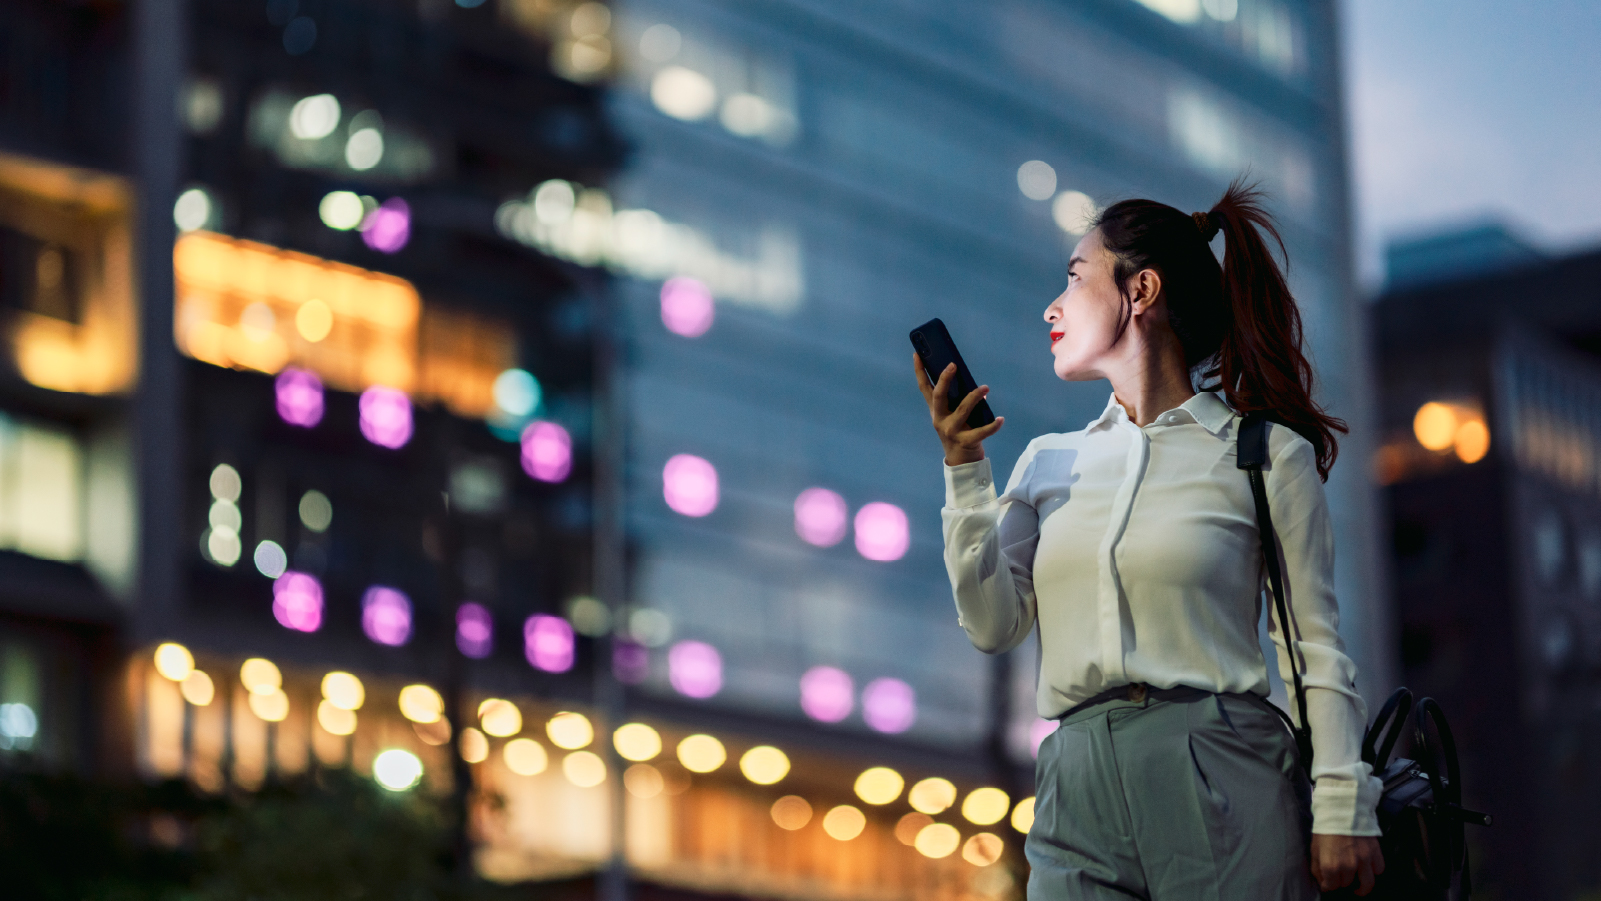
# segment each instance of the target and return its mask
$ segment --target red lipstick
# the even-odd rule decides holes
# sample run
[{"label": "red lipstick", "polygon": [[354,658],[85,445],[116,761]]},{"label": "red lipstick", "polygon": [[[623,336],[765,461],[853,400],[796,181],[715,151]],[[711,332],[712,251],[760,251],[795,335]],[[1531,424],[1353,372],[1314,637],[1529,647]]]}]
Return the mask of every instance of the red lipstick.
[{"label": "red lipstick", "polygon": [[1052,348],[1064,336],[1064,332],[1054,331],[1050,333],[1050,340]]}]

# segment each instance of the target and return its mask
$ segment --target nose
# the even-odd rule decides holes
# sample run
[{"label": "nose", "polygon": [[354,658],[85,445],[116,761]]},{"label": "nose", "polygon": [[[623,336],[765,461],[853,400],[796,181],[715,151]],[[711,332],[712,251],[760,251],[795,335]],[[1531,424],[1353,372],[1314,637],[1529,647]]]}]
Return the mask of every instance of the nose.
[{"label": "nose", "polygon": [[1054,301],[1048,305],[1044,312],[1043,317],[1046,322],[1050,324],[1054,324],[1062,318],[1061,310],[1057,301]]}]

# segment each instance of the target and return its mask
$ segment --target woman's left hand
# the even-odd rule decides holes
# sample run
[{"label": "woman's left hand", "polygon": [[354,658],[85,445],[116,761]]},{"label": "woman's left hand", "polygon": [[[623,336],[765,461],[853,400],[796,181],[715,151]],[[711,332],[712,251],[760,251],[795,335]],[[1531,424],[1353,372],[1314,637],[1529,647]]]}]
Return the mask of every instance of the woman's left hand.
[{"label": "woman's left hand", "polygon": [[1374,837],[1325,834],[1313,834],[1310,850],[1310,863],[1312,875],[1322,890],[1328,891],[1348,886],[1355,879],[1358,883],[1355,894],[1366,895],[1372,890],[1376,877],[1384,871],[1384,862],[1378,839]]}]

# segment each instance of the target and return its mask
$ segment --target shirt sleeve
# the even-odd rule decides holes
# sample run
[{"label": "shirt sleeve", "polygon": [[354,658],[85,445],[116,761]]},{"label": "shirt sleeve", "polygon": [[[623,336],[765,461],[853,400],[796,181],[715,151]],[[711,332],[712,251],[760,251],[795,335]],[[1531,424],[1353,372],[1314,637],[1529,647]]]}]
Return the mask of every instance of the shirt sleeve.
[{"label": "shirt sleeve", "polygon": [[1036,603],[1032,575],[1038,532],[1038,515],[1020,490],[1035,449],[1031,445],[1016,465],[1005,495],[997,498],[989,458],[961,466],[945,466],[946,504],[942,511],[945,550],[944,557],[958,612],[959,622],[976,648],[990,654],[1002,653],[1019,645],[1029,633],[1035,620]]},{"label": "shirt sleeve", "polygon": [[[1383,786],[1359,753],[1368,715],[1364,701],[1355,689],[1355,663],[1346,655],[1338,629],[1338,609],[1333,586],[1334,538],[1323,483],[1316,470],[1314,450],[1309,442],[1291,432],[1264,474],[1283,567],[1295,666],[1302,673],[1314,749],[1312,811],[1314,833],[1365,836],[1381,835],[1375,812]],[[1268,589],[1269,634],[1276,647],[1280,670],[1291,696],[1291,716],[1299,721],[1299,709],[1294,701],[1290,652]]]}]

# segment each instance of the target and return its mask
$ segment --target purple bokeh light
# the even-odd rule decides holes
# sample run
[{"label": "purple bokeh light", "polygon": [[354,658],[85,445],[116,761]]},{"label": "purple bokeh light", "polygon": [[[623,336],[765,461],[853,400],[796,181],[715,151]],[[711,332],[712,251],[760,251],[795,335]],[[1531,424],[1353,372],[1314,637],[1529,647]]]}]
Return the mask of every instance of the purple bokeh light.
[{"label": "purple bokeh light", "polygon": [[536,614],[526,619],[524,629],[526,658],[532,666],[546,672],[559,673],[569,671],[574,664],[575,648],[574,633],[571,626],[566,620],[559,617],[541,614]]},{"label": "purple bokeh light", "polygon": [[398,389],[374,385],[363,392],[359,399],[360,421],[360,430],[368,440],[380,446],[397,450],[408,442],[413,432],[412,408],[408,396]]},{"label": "purple bokeh light", "polygon": [[362,598],[362,628],[368,638],[377,643],[395,647],[405,645],[412,633],[412,607],[408,597],[402,591],[386,586],[372,586],[367,589]]},{"label": "purple bokeh light", "polygon": [[624,684],[637,685],[645,681],[648,675],[649,654],[647,648],[641,644],[626,639],[616,638],[613,642],[613,672],[617,679]]},{"label": "purple bokeh light", "polygon": [[318,424],[324,415],[324,388],[319,378],[313,373],[303,369],[287,368],[277,376],[275,383],[276,409],[282,419],[289,424],[309,429]]},{"label": "purple bokeh light", "polygon": [[909,529],[907,517],[899,507],[887,503],[875,502],[864,505],[857,513],[854,522],[856,548],[863,557],[877,561],[891,561],[899,559],[905,554],[909,546]]},{"label": "purple bokeh light", "polygon": [[572,440],[567,430],[557,423],[546,421],[535,421],[525,428],[521,436],[521,461],[523,469],[530,477],[543,482],[555,483],[563,481],[571,471],[572,459]]},{"label": "purple bokeh light", "polygon": [[719,498],[718,475],[712,464],[703,458],[687,454],[678,454],[669,459],[663,468],[663,496],[669,507],[682,515],[697,517],[708,515],[716,508]]},{"label": "purple bokeh light", "polygon": [[854,708],[854,684],[849,674],[837,668],[828,666],[813,666],[800,678],[801,705],[804,712],[813,719],[828,723],[837,723],[846,718]]},{"label": "purple bokeh light", "polygon": [[273,586],[273,613],[278,622],[285,627],[296,631],[313,632],[320,628],[323,614],[323,591],[319,581],[309,574],[289,570],[275,580]]},{"label": "purple bokeh light", "polygon": [[360,227],[363,241],[369,248],[388,254],[394,254],[403,248],[410,239],[410,207],[401,197],[391,197],[368,215]]},{"label": "purple bokeh light", "polygon": [[906,731],[914,723],[916,716],[915,694],[910,685],[899,679],[884,677],[872,681],[864,688],[862,696],[863,718],[870,727],[877,731],[887,733],[898,733]]},{"label": "purple bokeh light", "polygon": [[460,605],[457,616],[456,645],[463,655],[475,659],[482,659],[488,656],[492,651],[493,619],[487,608],[477,603],[470,602]]},{"label": "purple bokeh light", "polygon": [[1058,720],[1049,720],[1038,717],[1029,729],[1029,739],[1032,757],[1038,758],[1040,746],[1044,739],[1056,731],[1060,724]]},{"label": "purple bokeh light", "polygon": [[848,519],[848,510],[844,499],[837,493],[821,487],[813,487],[803,490],[797,497],[794,504],[794,520],[796,533],[808,543],[821,547],[827,547],[836,544],[845,537]]},{"label": "purple bokeh light", "polygon": [[668,279],[662,286],[660,297],[662,322],[669,331],[685,337],[699,337],[709,330],[715,318],[715,305],[710,291],[704,283],[692,278],[680,276]]},{"label": "purple bokeh light", "polygon": [[669,681],[676,690],[689,697],[703,699],[716,695],[722,687],[722,661],[716,649],[710,645],[700,641],[686,640],[673,645],[668,654]]}]

